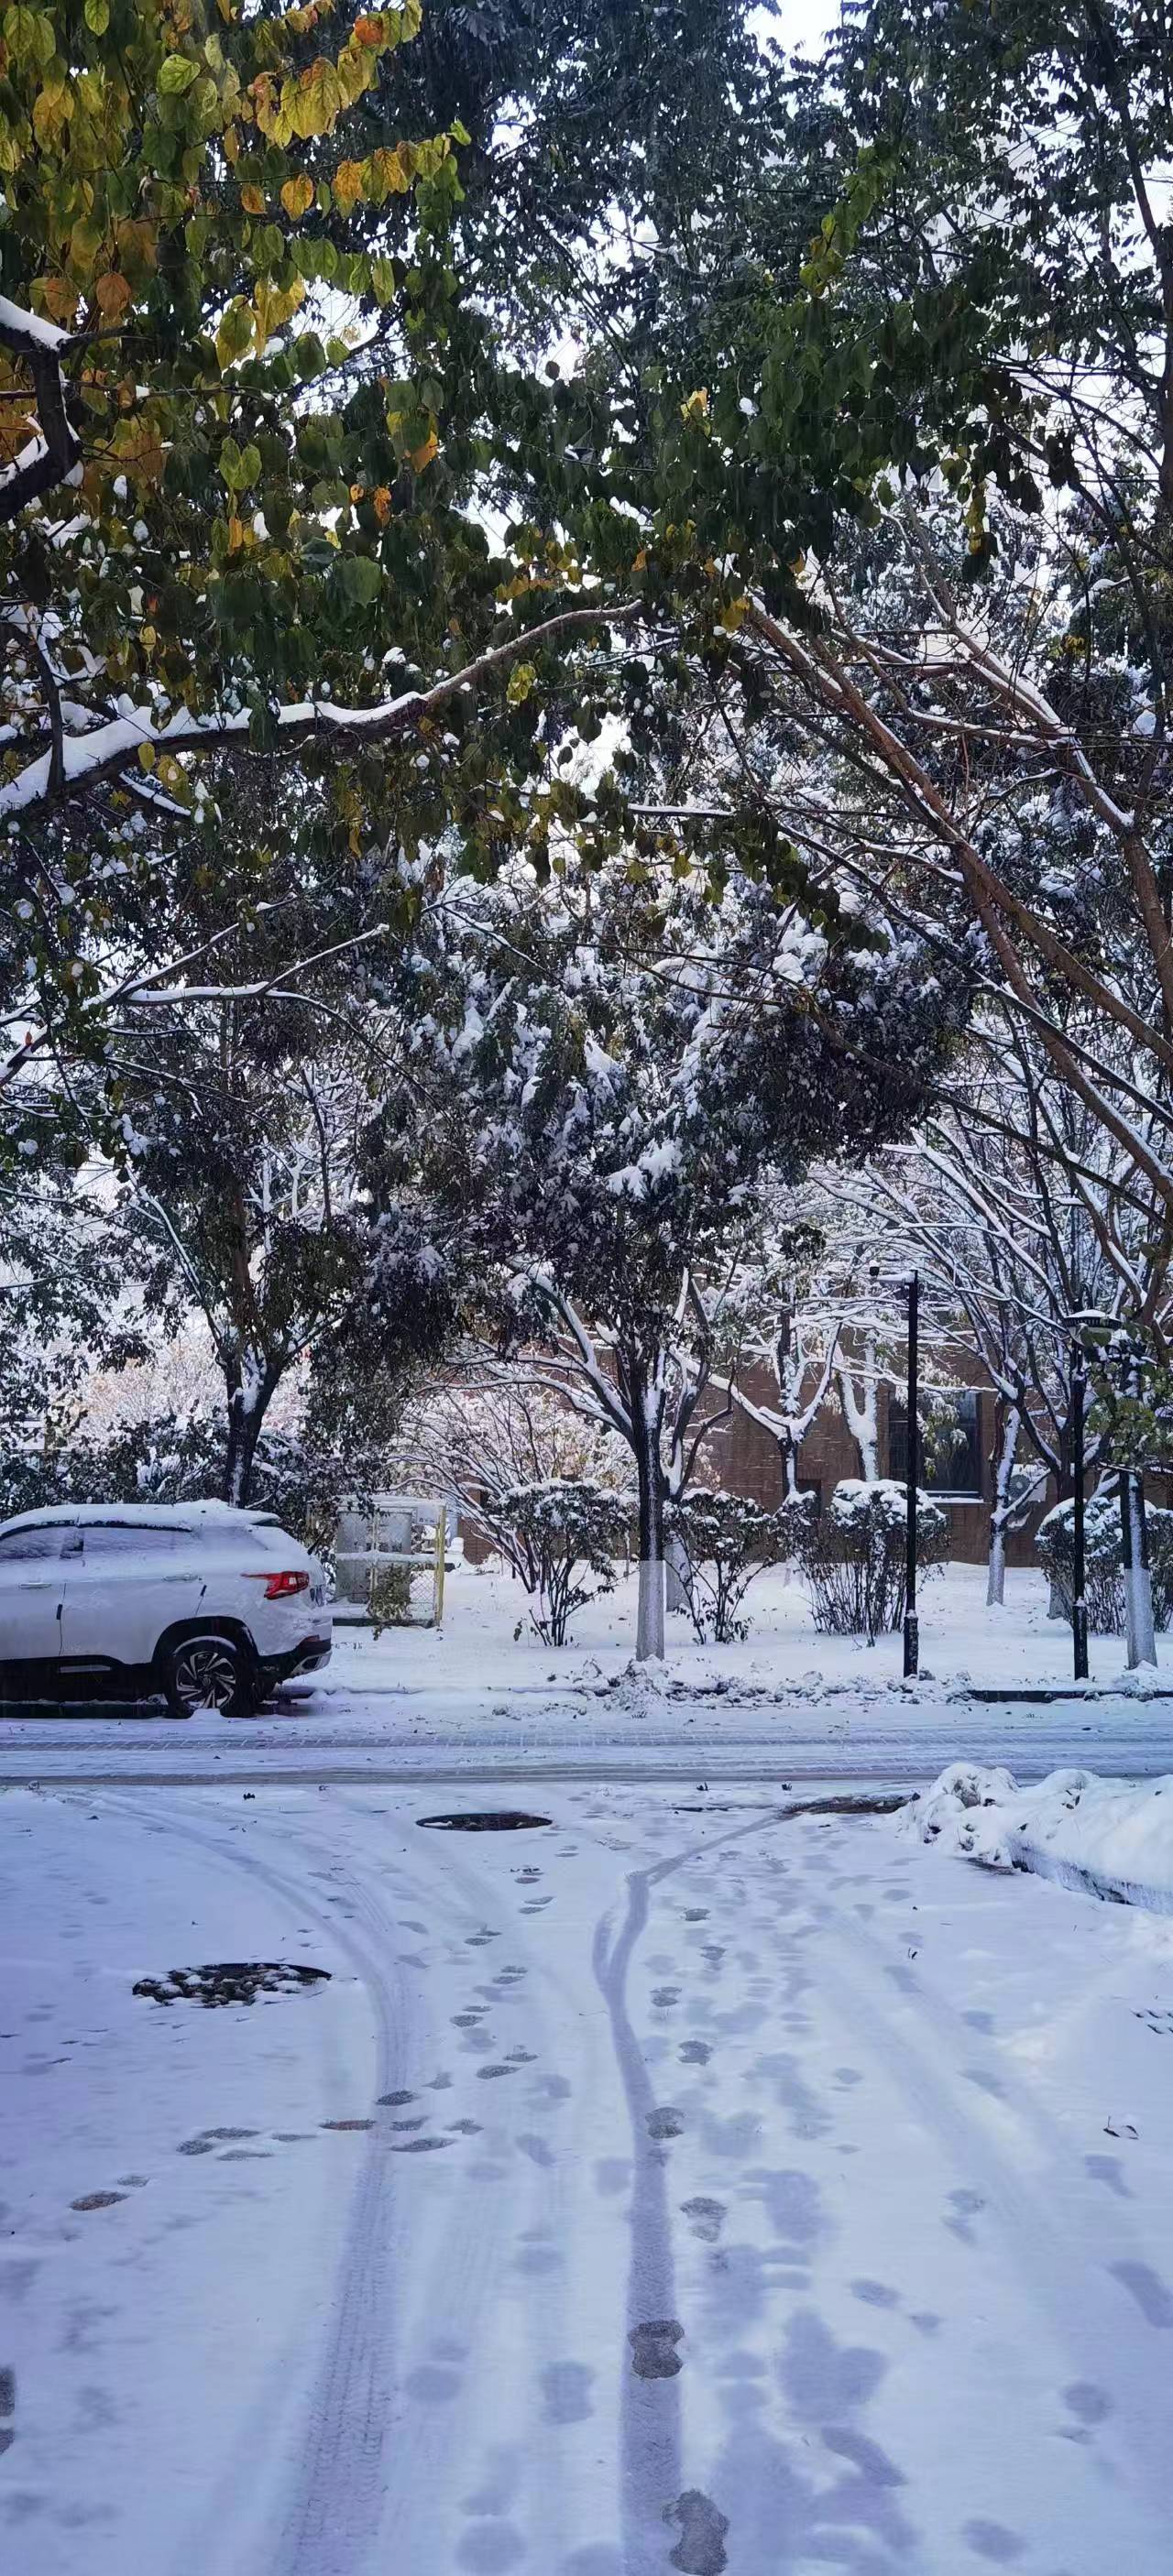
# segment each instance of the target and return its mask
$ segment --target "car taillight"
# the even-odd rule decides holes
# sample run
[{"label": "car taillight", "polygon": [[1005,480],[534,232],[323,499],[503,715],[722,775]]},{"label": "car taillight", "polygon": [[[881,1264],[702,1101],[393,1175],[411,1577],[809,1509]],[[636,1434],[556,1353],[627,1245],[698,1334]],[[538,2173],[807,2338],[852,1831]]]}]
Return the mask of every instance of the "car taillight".
[{"label": "car taillight", "polygon": [[290,1597],[299,1594],[308,1588],[310,1579],[307,1571],[297,1570],[264,1575],[255,1575],[251,1579],[265,1581],[265,1598],[272,1600]]}]

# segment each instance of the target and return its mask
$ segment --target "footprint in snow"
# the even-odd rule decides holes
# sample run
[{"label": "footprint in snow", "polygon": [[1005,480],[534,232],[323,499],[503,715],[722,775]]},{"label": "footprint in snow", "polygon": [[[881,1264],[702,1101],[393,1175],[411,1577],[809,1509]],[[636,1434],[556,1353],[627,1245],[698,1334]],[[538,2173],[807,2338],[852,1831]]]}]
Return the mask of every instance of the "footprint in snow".
[{"label": "footprint in snow", "polygon": [[675,2320],[659,2320],[639,2324],[629,2330],[628,2340],[632,2353],[632,2367],[635,2374],[646,2379],[668,2378],[677,2375],[683,2367],[683,2358],[675,2348],[683,2339],[684,2328]]},{"label": "footprint in snow", "polygon": [[712,2244],[717,2243],[727,2213],[724,2206],[718,2200],[705,2196],[697,2196],[681,2205],[682,2213],[689,2221],[692,2233],[702,2242]]},{"label": "footprint in snow", "polygon": [[648,2135],[655,2140],[672,2139],[682,2134],[687,2126],[683,2112],[672,2106],[662,2106],[654,2109],[645,2116]]},{"label": "footprint in snow", "polygon": [[943,2223],[965,2243],[974,2243],[973,2229],[969,2221],[983,2209],[985,2204],[981,2196],[969,2188],[952,2191],[948,2196],[954,2215],[945,2218]]},{"label": "footprint in snow", "polygon": [[671,2552],[669,2563],[684,2576],[722,2576],[729,2563],[724,2544],[730,2521],[701,2490],[690,2490],[681,2494],[675,2503],[665,2509],[664,2521],[678,2525],[681,2537]]}]

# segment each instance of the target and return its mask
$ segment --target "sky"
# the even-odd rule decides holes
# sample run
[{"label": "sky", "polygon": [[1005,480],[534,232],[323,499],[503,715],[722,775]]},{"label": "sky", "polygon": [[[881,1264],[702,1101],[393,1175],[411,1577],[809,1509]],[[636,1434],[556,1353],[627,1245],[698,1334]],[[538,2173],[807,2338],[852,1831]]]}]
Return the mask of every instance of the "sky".
[{"label": "sky", "polygon": [[751,10],[751,21],[763,36],[771,36],[790,50],[800,46],[813,53],[824,34],[837,22],[840,12],[840,0],[779,0],[776,9],[765,6]]}]

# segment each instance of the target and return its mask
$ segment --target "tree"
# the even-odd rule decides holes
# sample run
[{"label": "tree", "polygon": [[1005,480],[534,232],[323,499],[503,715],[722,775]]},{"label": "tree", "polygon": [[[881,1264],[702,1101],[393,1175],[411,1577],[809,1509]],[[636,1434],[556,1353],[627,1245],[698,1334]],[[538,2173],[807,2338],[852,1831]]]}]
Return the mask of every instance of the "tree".
[{"label": "tree", "polygon": [[[436,921],[431,957],[420,962],[418,1070],[431,1065],[430,1185],[461,1213],[471,1262],[502,1281],[501,1328],[514,1345],[539,1344],[538,1376],[627,1445],[633,1458],[640,1520],[640,1655],[663,1653],[664,1504],[686,1486],[715,1415],[707,1399],[722,1354],[723,1306],[744,1256],[756,1246],[756,1186],[768,1164],[792,1177],[829,1144],[866,1150],[922,1097],[926,1072],[965,1014],[964,976],[948,984],[906,946],[893,972],[877,930],[856,917],[815,930],[800,912],[738,874],[718,902],[699,878],[668,882],[629,862],[591,871],[564,849],[548,896],[521,876],[489,889],[458,883]],[[893,1071],[870,1077],[838,1042],[865,1024]]]},{"label": "tree", "polygon": [[[108,1054],[93,1109],[122,1171],[121,1227],[145,1277],[147,1301],[167,1328],[193,1308],[203,1317],[224,1382],[227,1432],[224,1471],[227,1499],[248,1501],[254,1456],[272,1401],[291,1374],[312,1379],[313,1437],[335,1447],[350,1435],[363,1447],[379,1415],[385,1428],[403,1372],[434,1355],[451,1322],[452,1282],[444,1248],[421,1201],[406,1119],[394,1195],[373,1224],[363,1167],[375,1106],[403,1081],[403,1025],[373,997],[364,961],[396,949],[385,922],[361,929],[372,908],[359,871],[341,881],[309,861],[304,817],[263,842],[235,794],[226,790],[219,870],[177,864],[166,899],[164,930],[181,924],[189,944],[215,947],[226,987],[207,996],[161,992],[127,1038]],[[329,1419],[338,1375],[356,1374],[364,1389],[358,1424]],[[283,969],[290,948],[320,960],[312,991],[287,983]]]},{"label": "tree", "polygon": [[69,1166],[41,1172],[36,1181],[0,1172],[0,1451],[27,1463],[55,1459],[75,1435],[89,1372],[103,1366],[119,1369],[147,1357],[140,1281],[130,1271],[109,1221],[109,1211],[93,1171],[79,1184]]},{"label": "tree", "polygon": [[611,1590],[634,1503],[613,1484],[613,1442],[559,1397],[534,1382],[526,1363],[501,1362],[491,1351],[467,1348],[455,1354],[451,1374],[415,1394],[399,1427],[398,1450],[404,1476],[456,1495],[462,1519],[502,1558],[530,1598],[530,1625],[547,1644],[563,1645],[571,1616],[599,1590]]},{"label": "tree", "polygon": [[761,118],[762,62],[737,0],[674,0],[671,9],[531,8],[519,0],[378,9],[196,7],[174,23],[135,0],[10,12],[0,138],[8,201],[0,263],[0,383],[11,425],[0,441],[0,726],[0,1078],[6,1135],[18,1147],[30,1133],[16,1092],[42,1060],[101,1062],[107,1030],[201,963],[177,942],[164,961],[135,952],[133,891],[168,879],[175,851],[194,835],[214,854],[216,791],[208,760],[226,747],[328,785],[316,825],[356,861],[378,846],[395,858],[454,818],[474,861],[493,866],[510,840],[539,834],[556,738],[541,732],[547,699],[591,713],[593,648],[643,612],[637,590],[593,578],[559,503],[602,482],[610,395],[531,361],[568,333],[585,295],[608,309],[620,264],[599,242],[606,224],[660,229],[716,196],[738,165],[733,98]]},{"label": "tree", "polygon": [[[826,1225],[830,1214],[818,1190],[805,1186],[796,1191],[764,1191],[761,1253],[758,1265],[748,1267],[742,1288],[738,1372],[727,1381],[733,1404],[777,1442],[785,1500],[798,1498],[800,1450],[830,1394],[839,1355],[842,1318],[828,1271]],[[750,1393],[743,1372],[754,1364],[770,1369],[777,1399],[767,1402]]]},{"label": "tree", "polygon": [[1103,0],[1074,13],[1047,0],[1013,0],[1009,11],[879,0],[848,19],[833,45],[816,118],[838,193],[807,256],[771,280],[766,256],[795,200],[794,171],[779,155],[776,218],[748,230],[746,291],[735,297],[719,270],[691,341],[682,333],[657,417],[629,478],[645,509],[644,549],[690,643],[687,693],[699,720],[677,728],[676,829],[692,843],[714,783],[708,751],[713,710],[729,737],[720,817],[729,835],[796,847],[814,871],[832,861],[948,945],[969,913],[983,939],[990,988],[1041,1046],[1057,1078],[1100,1125],[1154,1201],[1161,1252],[1138,1323],[1163,1351],[1158,1315],[1173,1236],[1171,871],[1167,819],[1168,589],[1173,460],[1173,242],[1151,179],[1173,146],[1173,38],[1145,0]]},{"label": "tree", "polygon": [[[1073,1490],[1073,1371],[1077,1352],[1116,1329],[1122,1316],[1149,1302],[1149,1271],[1161,1255],[1150,1196],[1137,1193],[1135,1172],[1098,1121],[1055,1075],[1042,1045],[1000,1015],[977,1020],[967,1072],[914,1138],[844,1182],[845,1215],[881,1249],[887,1274],[919,1268],[922,1288],[922,1331],[931,1375],[943,1386],[972,1382],[976,1370],[996,1398],[995,1491],[990,1530],[989,1600],[1003,1600],[1006,1532],[1052,1480],[1061,1500]],[[1097,1464],[1102,1435],[1088,1429],[1087,1467]],[[1154,1309],[1163,1326],[1165,1300]]]}]

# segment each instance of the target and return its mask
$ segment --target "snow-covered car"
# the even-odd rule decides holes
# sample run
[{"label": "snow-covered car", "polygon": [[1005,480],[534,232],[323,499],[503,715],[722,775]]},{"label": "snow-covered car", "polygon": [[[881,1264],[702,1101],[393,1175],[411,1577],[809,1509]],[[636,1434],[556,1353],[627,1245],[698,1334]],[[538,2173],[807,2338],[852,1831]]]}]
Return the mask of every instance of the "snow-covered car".
[{"label": "snow-covered car", "polygon": [[61,1506],[23,1514],[0,1525],[0,1693],[20,1699],[129,1698],[162,1692],[176,1717],[207,1708],[245,1715],[281,1680],[320,1668],[331,1653],[332,1619],[325,1568],[272,1514],[207,1502],[177,1506]]}]

